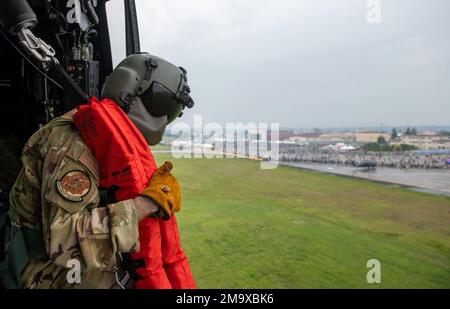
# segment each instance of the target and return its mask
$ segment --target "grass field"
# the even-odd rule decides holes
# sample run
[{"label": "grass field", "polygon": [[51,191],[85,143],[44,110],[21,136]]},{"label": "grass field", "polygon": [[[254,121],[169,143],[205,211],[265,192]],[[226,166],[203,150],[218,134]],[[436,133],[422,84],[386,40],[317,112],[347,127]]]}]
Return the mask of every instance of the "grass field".
[{"label": "grass field", "polygon": [[[156,158],[159,164],[168,159],[174,163],[174,173],[181,182],[183,190],[183,209],[178,215],[183,246],[189,257],[194,275],[200,288],[450,288],[450,198],[417,192],[373,182],[315,173],[288,167],[280,167],[274,170],[260,170],[258,162],[235,159],[184,159],[176,160],[167,155],[157,154]],[[382,283],[369,285],[366,280],[366,261],[374,258],[381,260]]]}]

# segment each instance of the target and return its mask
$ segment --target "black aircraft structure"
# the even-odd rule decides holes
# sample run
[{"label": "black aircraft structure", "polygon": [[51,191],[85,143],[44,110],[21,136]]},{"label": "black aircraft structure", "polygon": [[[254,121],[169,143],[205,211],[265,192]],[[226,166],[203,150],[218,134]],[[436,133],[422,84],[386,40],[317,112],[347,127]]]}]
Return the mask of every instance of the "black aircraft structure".
[{"label": "black aircraft structure", "polygon": [[[113,69],[113,58],[112,51],[122,50],[124,56],[140,52],[140,45],[135,0],[0,0],[0,95],[1,99],[0,110],[0,195],[7,200],[8,192],[16,178],[21,166],[20,159],[21,151],[25,143],[32,134],[51,120],[87,101],[90,96],[98,96],[105,79]],[[107,28],[112,23],[119,25],[124,35],[117,47],[117,29]]]}]

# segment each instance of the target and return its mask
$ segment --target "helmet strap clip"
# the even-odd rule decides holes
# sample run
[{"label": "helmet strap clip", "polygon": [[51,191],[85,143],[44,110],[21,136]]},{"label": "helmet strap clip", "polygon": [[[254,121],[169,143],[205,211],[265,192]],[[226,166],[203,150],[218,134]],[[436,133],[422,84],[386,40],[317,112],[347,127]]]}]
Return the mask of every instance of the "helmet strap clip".
[{"label": "helmet strap clip", "polygon": [[131,108],[133,97],[129,92],[124,92],[123,90],[120,94],[120,98],[124,105],[123,109],[127,114]]}]

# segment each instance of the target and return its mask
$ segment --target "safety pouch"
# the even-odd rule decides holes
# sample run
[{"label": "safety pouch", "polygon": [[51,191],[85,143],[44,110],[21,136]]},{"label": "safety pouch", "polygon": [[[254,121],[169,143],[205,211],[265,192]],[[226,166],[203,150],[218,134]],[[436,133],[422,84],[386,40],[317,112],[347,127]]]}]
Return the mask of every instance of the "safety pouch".
[{"label": "safety pouch", "polygon": [[45,256],[46,254],[45,246],[43,240],[42,232],[38,230],[33,230],[18,226],[11,221],[9,215],[7,205],[0,204],[0,282],[1,288],[14,289],[20,288],[20,278],[24,269],[33,257],[41,256]]}]

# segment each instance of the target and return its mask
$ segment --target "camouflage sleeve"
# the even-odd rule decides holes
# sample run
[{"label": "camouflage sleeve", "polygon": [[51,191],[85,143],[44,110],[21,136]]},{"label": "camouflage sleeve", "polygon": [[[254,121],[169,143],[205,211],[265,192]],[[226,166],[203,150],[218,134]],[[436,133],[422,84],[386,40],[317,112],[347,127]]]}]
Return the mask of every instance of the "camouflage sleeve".
[{"label": "camouflage sleeve", "polygon": [[115,249],[120,252],[136,252],[140,250],[139,246],[139,242],[138,221],[133,200],[128,200],[120,202],[114,204],[108,205],[110,222],[112,243],[115,245]]},{"label": "camouflage sleeve", "polygon": [[40,218],[40,188],[36,178],[35,179],[34,172],[35,170],[30,165],[22,168],[11,191],[9,198],[10,208],[10,214],[12,221],[20,226],[24,226],[31,229],[41,229]]},{"label": "camouflage sleeve", "polygon": [[[98,176],[98,171],[94,157],[81,142],[74,141],[68,145],[62,159],[52,158],[52,150],[47,155],[43,165],[43,189],[44,194],[43,209],[44,231],[51,260],[58,265],[67,267],[67,262],[72,259],[79,259],[82,263],[85,271],[96,270],[111,270],[115,263],[115,255],[116,251],[125,252],[139,251],[138,222],[133,200],[129,200],[110,205],[106,207],[99,207],[100,198]],[[51,162],[58,162],[56,167],[51,167]],[[59,152],[54,155],[59,156],[63,152]],[[47,174],[49,170],[54,172]],[[49,211],[45,211],[48,207]]]},{"label": "camouflage sleeve", "polygon": [[50,258],[58,265],[65,267],[68,261],[75,258],[80,260],[84,265],[84,271],[99,270],[106,270],[110,271],[116,262],[115,257],[115,252],[132,252],[139,251],[139,245],[138,222],[133,200],[128,200],[109,205],[106,207],[97,207],[97,203],[87,204],[80,202],[80,208],[76,211],[71,212],[70,209],[63,207],[52,207],[49,237],[49,246]]},{"label": "camouflage sleeve", "polygon": [[37,132],[26,144],[24,147],[21,159],[23,165],[11,190],[9,198],[10,206],[10,215],[12,220],[20,226],[24,226],[31,229],[41,229],[41,176],[40,172],[42,167],[41,153],[36,141],[46,134],[42,132]]},{"label": "camouflage sleeve", "polygon": [[115,263],[115,254],[117,251],[122,252],[134,252],[139,250],[139,239],[137,217],[135,212],[133,200],[127,200],[104,207],[95,207],[91,209],[87,208],[75,213],[70,213],[62,208],[54,207],[51,215],[53,219],[50,224],[49,243],[50,258],[58,265],[65,267],[68,261],[75,258],[81,260],[84,264],[86,272],[94,269],[103,270],[111,270]]}]

